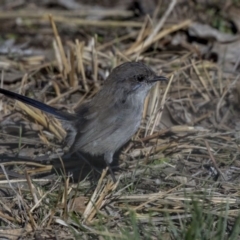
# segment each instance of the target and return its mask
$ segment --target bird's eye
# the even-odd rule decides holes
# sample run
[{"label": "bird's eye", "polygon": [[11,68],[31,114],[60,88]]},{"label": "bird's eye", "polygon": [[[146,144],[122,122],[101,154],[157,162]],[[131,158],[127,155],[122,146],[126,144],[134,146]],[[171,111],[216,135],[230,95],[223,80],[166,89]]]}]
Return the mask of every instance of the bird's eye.
[{"label": "bird's eye", "polygon": [[138,81],[141,82],[144,80],[144,76],[142,75],[138,75],[137,78]]}]

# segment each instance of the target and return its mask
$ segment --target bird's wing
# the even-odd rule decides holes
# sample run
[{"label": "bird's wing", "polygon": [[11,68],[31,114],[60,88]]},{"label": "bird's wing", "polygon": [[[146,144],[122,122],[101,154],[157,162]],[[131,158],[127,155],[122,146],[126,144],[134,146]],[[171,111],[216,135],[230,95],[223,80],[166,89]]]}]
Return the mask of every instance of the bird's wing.
[{"label": "bird's wing", "polygon": [[79,119],[78,123],[77,123],[79,127],[78,126],[79,131],[75,137],[75,143],[74,141],[73,151],[79,150],[88,144],[89,144],[94,141],[101,139],[103,139],[110,135],[118,129],[120,128],[120,127],[123,123],[124,119],[121,118],[121,114],[117,114],[116,109],[117,108],[107,108],[105,109],[101,109],[97,111],[97,109],[94,110],[96,111],[89,112],[84,115],[81,116],[84,118]]}]

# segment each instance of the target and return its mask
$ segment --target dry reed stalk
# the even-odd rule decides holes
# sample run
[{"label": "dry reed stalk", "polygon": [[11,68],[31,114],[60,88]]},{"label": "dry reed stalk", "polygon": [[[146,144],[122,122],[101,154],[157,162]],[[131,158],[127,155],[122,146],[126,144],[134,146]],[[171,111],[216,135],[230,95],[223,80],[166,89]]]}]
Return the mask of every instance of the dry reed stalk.
[{"label": "dry reed stalk", "polygon": [[81,44],[77,38],[75,42],[76,51],[77,63],[77,69],[79,74],[80,72],[82,77],[83,83],[83,85],[86,92],[90,91],[89,90],[89,89],[86,78],[85,73],[85,71],[83,63],[83,54],[84,46],[84,42],[81,42]]},{"label": "dry reed stalk", "polygon": [[65,83],[67,87],[68,85],[66,79],[71,70],[71,67],[69,63],[65,54],[61,39],[59,35],[54,21],[52,16],[50,15],[49,14],[49,18],[52,28],[55,38],[56,43],[56,47],[55,49],[57,53],[57,56],[60,56],[61,64],[60,64],[63,76],[63,80]]},{"label": "dry reed stalk", "polygon": [[159,124],[159,122],[160,122],[163,110],[166,99],[167,93],[168,93],[173,80],[174,75],[172,75],[170,79],[166,89],[163,95],[160,105],[160,109],[157,114],[155,118],[153,126],[151,130],[150,135],[152,135],[154,131],[157,124]]}]

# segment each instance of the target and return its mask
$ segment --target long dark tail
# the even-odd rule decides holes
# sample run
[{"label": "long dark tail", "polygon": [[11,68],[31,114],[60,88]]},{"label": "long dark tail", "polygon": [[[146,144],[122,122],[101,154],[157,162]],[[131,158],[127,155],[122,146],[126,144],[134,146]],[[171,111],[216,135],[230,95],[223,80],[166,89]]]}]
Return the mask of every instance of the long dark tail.
[{"label": "long dark tail", "polygon": [[70,113],[64,112],[48,105],[38,101],[24,96],[7,90],[0,88],[0,92],[10,98],[17,100],[34,107],[41,110],[45,112],[53,115],[57,118],[64,120],[73,120],[76,118],[75,115]]}]

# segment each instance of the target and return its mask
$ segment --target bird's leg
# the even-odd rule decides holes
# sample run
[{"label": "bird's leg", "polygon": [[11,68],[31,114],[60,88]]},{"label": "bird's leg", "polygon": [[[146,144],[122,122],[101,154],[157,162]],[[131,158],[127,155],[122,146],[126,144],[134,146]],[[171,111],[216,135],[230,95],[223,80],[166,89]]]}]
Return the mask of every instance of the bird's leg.
[{"label": "bird's leg", "polygon": [[106,165],[107,165],[111,176],[114,183],[116,183],[116,179],[114,174],[112,170],[112,166],[111,168],[110,164],[113,160],[113,153],[108,152],[104,154],[104,159],[106,163]]},{"label": "bird's leg", "polygon": [[78,151],[75,153],[81,158],[92,168],[97,172],[101,174],[101,172],[87,160],[87,159]]},{"label": "bird's leg", "polygon": [[[107,153],[109,154],[104,154],[104,159],[109,170],[111,176],[114,183],[116,182],[116,179],[112,170],[112,167],[110,166],[110,162],[112,162],[112,160],[113,154],[111,153]],[[81,158],[88,164],[96,171],[99,173],[100,173],[100,171],[90,163],[89,162],[80,152],[76,152],[77,155]]]}]

